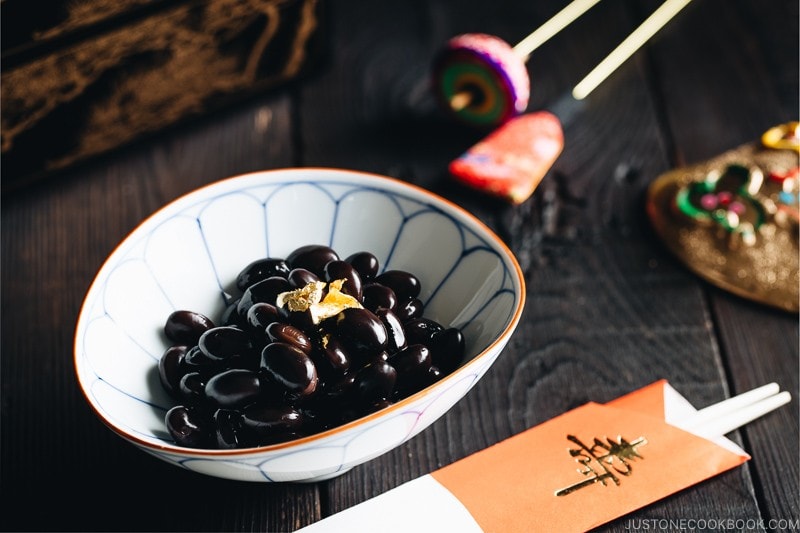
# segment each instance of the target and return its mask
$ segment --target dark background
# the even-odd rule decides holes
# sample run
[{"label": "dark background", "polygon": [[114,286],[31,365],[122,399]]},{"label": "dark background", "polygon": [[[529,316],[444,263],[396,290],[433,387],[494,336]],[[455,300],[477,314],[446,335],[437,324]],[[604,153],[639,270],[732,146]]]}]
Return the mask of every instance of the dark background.
[{"label": "dark background", "polygon": [[[447,164],[485,134],[452,123],[432,103],[428,83],[432,59],[448,38],[463,32],[486,32],[515,43],[562,8],[565,2],[494,2],[338,0],[321,8],[320,43],[306,72],[219,105],[74,164],[33,177],[2,162],[2,414],[0,430],[0,528],[9,531],[291,531],[459,459],[590,400],[604,402],[664,377],[698,408],[774,380],[793,395],[792,403],[730,435],[753,456],[748,463],[599,529],[624,532],[631,519],[798,519],[798,316],[737,297],[700,280],[669,254],[652,232],[643,207],[647,185],[667,170],[705,160],[760,136],[768,127],[798,118],[798,3],[790,0],[699,0],[690,4],[666,28],[598,88],[572,118],[564,117],[565,149],[532,198],[515,208],[456,186],[446,175]],[[139,222],[169,201],[206,183],[249,171],[293,166],[324,166],[366,170],[413,182],[451,199],[485,221],[515,252],[525,273],[528,294],[521,325],[500,358],[475,388],[439,421],[406,444],[336,479],[316,484],[250,484],[205,477],[156,460],[116,437],[94,416],[78,390],[72,363],[73,334],[83,296],[104,259]],[[558,100],[660,4],[651,0],[602,2],[535,52],[527,63],[533,86],[530,110],[545,108]],[[69,121],[54,121],[38,141],[47,154],[49,139],[72,131]],[[13,21],[3,13],[3,31]]]}]

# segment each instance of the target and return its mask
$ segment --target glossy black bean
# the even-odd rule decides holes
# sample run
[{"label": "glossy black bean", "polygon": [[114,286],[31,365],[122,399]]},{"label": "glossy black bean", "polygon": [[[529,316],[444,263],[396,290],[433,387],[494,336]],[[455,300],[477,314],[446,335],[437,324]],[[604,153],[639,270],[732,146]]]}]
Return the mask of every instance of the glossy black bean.
[{"label": "glossy black bean", "polygon": [[379,268],[379,261],[375,255],[366,251],[361,251],[350,255],[344,260],[353,266],[360,275],[364,283],[372,280],[377,276]]},{"label": "glossy black bean", "polygon": [[237,305],[237,311],[241,317],[245,317],[250,307],[256,303],[264,302],[275,305],[278,294],[292,290],[288,280],[285,278],[277,276],[272,276],[256,283],[247,288],[244,292]]},{"label": "glossy black bean", "polygon": [[216,326],[211,319],[199,313],[186,310],[178,310],[171,313],[165,322],[164,331],[167,337],[176,344],[194,345],[205,331]]},{"label": "glossy black bean", "polygon": [[368,403],[362,406],[362,411],[364,415],[380,411],[394,404],[394,402],[390,399],[380,399],[373,402]]},{"label": "glossy black bean", "polygon": [[325,272],[325,276],[324,280],[329,283],[336,280],[345,280],[342,286],[342,292],[351,296],[361,301],[362,297],[362,282],[361,277],[357,270],[350,264],[344,261],[338,260],[327,263],[324,268]]},{"label": "glossy black bean", "polygon": [[318,402],[312,407],[306,407],[302,408],[306,417],[306,424],[304,429],[310,432],[316,432],[334,428],[363,416],[361,407],[361,403],[358,399],[355,390],[353,386],[348,395],[340,397],[333,397],[326,402],[328,403]]},{"label": "glossy black bean", "polygon": [[328,262],[340,259],[337,253],[331,248],[324,245],[306,245],[298,248],[293,251],[286,257],[286,261],[292,269],[297,268],[304,268],[311,271],[321,279],[324,277],[324,267]]},{"label": "glossy black bean", "polygon": [[428,345],[431,351],[433,363],[443,372],[448,374],[455,370],[463,361],[465,353],[465,339],[463,334],[458,328],[448,328],[444,330],[436,333],[433,337],[432,342]]},{"label": "glossy black bean", "polygon": [[242,316],[238,310],[238,305],[242,298],[237,298],[227,305],[220,318],[220,325],[229,326],[246,327],[246,313]]},{"label": "glossy black bean", "polygon": [[261,370],[263,374],[270,383],[276,386],[291,398],[306,398],[315,392],[319,379],[315,365],[307,354],[289,344],[274,341],[263,348],[261,360]]},{"label": "glossy black bean", "polygon": [[379,283],[392,289],[398,298],[402,300],[419,296],[421,288],[420,280],[414,275],[408,272],[401,270],[389,270],[382,273],[375,278],[375,282]]},{"label": "glossy black bean", "polygon": [[410,298],[408,299],[397,303],[393,310],[394,310],[401,322],[405,323],[413,319],[420,318],[424,315],[424,304],[419,298]]},{"label": "glossy black bean", "polygon": [[397,304],[397,297],[392,289],[383,285],[376,283],[368,283],[363,286],[362,293],[362,303],[364,307],[374,312],[379,308],[394,309]]},{"label": "glossy black bean", "polygon": [[360,401],[367,404],[380,400],[388,399],[391,395],[397,380],[397,371],[393,366],[384,361],[377,361],[361,368],[356,375],[355,381],[355,385]]},{"label": "glossy black bean", "polygon": [[387,350],[381,350],[371,354],[368,358],[363,364],[368,364],[374,362],[385,362],[389,360],[389,354]]},{"label": "glossy black bean", "polygon": [[342,342],[351,356],[365,359],[373,354],[386,349],[388,344],[388,335],[386,329],[380,319],[372,312],[367,309],[355,308],[347,308],[331,319],[335,321],[335,334]]},{"label": "glossy black bean", "polygon": [[384,308],[378,308],[375,312],[376,316],[381,320],[388,334],[388,344],[387,349],[392,352],[406,348],[407,344],[404,328],[400,320],[393,310]]},{"label": "glossy black bean", "polygon": [[334,336],[329,334],[325,334],[316,340],[311,355],[320,376],[325,378],[341,376],[348,371],[351,365],[351,358],[348,354],[345,346],[339,339]]},{"label": "glossy black bean", "polygon": [[197,345],[204,354],[212,360],[225,360],[245,352],[250,348],[250,341],[248,336],[243,329],[232,326],[219,326],[206,331],[200,338]]},{"label": "glossy black bean", "polygon": [[215,375],[209,379],[205,385],[205,395],[217,408],[234,409],[243,407],[256,401],[260,395],[260,381],[257,373],[249,370],[241,369],[230,369]]},{"label": "glossy black bean", "polygon": [[292,290],[304,287],[310,283],[321,281],[321,278],[309,270],[304,268],[293,268],[287,276],[287,279]]},{"label": "glossy black bean", "polygon": [[261,438],[273,436],[289,432],[296,432],[302,428],[304,421],[303,413],[290,406],[281,405],[254,404],[244,408],[241,419],[243,426],[248,428],[257,436]]},{"label": "glossy black bean", "polygon": [[179,392],[178,387],[181,379],[185,373],[184,357],[189,348],[184,345],[175,345],[166,349],[159,359],[158,364],[159,379],[163,388],[173,397],[179,397]]},{"label": "glossy black bean", "polygon": [[321,382],[319,394],[317,396],[318,403],[326,403],[331,406],[331,401],[336,402],[337,405],[340,405],[342,400],[347,397],[354,391],[355,373],[345,373],[339,376],[329,378]]},{"label": "glossy black bean", "polygon": [[398,385],[401,382],[417,382],[425,377],[428,373],[432,365],[432,356],[430,351],[426,346],[419,344],[412,344],[394,354],[389,359],[389,363],[397,369],[398,377]]},{"label": "glossy black bean", "polygon": [[286,307],[279,308],[283,321],[303,331],[311,333],[317,329],[317,325],[313,323],[313,319],[310,310],[302,311],[294,311],[292,312],[288,311]]},{"label": "glossy black bean", "polygon": [[435,321],[427,318],[421,317],[422,318],[412,319],[404,324],[406,336],[408,344],[421,344],[428,345],[432,342],[434,335],[446,329],[442,325]]},{"label": "glossy black bean", "polygon": [[262,258],[252,262],[243,269],[238,275],[236,279],[236,286],[240,291],[244,291],[253,284],[273,276],[283,277],[287,277],[290,269],[285,260],[280,258]]},{"label": "glossy black bean", "polygon": [[187,373],[192,372],[199,372],[205,376],[209,376],[217,372],[220,368],[220,361],[209,357],[197,346],[193,346],[188,349],[184,357],[183,364]]},{"label": "glossy black bean", "polygon": [[175,441],[177,445],[192,448],[204,448],[208,447],[212,444],[213,426],[212,422],[203,411],[182,405],[176,405],[167,411],[165,415],[165,424],[170,435]]},{"label": "glossy black bean", "polygon": [[266,342],[260,342],[255,345],[240,353],[235,355],[224,361],[224,369],[242,369],[257,372],[260,368],[260,360],[261,348]]},{"label": "glossy black bean", "polygon": [[428,385],[432,384],[441,379],[445,375],[436,365],[432,365],[428,373],[427,379]]},{"label": "glossy black bean", "polygon": [[282,342],[290,345],[298,349],[308,355],[312,350],[312,340],[300,329],[291,325],[279,322],[275,322],[266,326],[266,333],[270,342]]},{"label": "glossy black bean", "polygon": [[281,314],[276,306],[265,302],[261,302],[251,306],[247,313],[246,318],[247,330],[256,341],[266,343],[268,339],[266,332],[266,328],[271,324],[281,320]]},{"label": "glossy black bean", "polygon": [[188,405],[197,406],[203,406],[206,402],[205,390],[206,382],[206,377],[199,372],[189,372],[181,378],[178,389],[182,401]]},{"label": "glossy black bean", "polygon": [[240,413],[234,410],[226,409],[219,409],[214,412],[213,417],[217,448],[222,449],[232,449],[244,447],[246,443],[242,441],[242,436],[240,435],[241,417]]}]

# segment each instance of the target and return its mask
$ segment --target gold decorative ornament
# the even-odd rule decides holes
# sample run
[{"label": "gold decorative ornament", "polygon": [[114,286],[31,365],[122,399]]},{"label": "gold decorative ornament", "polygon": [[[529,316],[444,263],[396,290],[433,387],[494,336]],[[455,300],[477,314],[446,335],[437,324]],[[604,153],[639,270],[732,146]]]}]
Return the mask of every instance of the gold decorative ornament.
[{"label": "gold decorative ornament", "polygon": [[647,197],[647,212],[656,232],[668,248],[690,269],[711,283],[740,296],[795,313],[800,309],[798,262],[798,206],[800,202],[800,130],[797,122],[790,122],[768,129],[757,142],[746,144],[703,162],[664,173],[649,186]]}]

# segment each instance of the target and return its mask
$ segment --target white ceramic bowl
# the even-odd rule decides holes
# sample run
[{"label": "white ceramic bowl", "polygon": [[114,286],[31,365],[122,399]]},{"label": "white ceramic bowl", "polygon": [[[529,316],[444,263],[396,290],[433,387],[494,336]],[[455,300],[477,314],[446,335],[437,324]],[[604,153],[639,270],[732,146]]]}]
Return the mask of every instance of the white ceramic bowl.
[{"label": "white ceramic bowl", "polygon": [[[87,402],[106,425],[130,443],[163,460],[193,471],[223,478],[265,482],[288,481],[316,481],[334,477],[409,440],[445,413],[474,386],[500,354],[519,322],[525,298],[524,279],[515,257],[499,238],[473,216],[452,203],[418,187],[389,178],[352,171],[315,168],[300,168],[259,172],[219,181],[179,198],[149,217],[119,244],[100,269],[85,298],[77,324],[74,351],[76,373]],[[382,270],[399,269],[414,273],[421,281],[425,316],[464,332],[467,357],[458,369],[431,386],[387,408],[328,431],[289,442],[262,447],[231,450],[202,450],[177,446],[166,431],[163,415],[175,402],[162,390],[156,364],[169,343],[162,330],[167,316],[176,309],[188,309],[218,318],[235,286],[236,275],[253,260],[264,257],[285,257],[291,250],[307,244],[327,244],[344,257],[358,251],[370,251],[379,258]]]}]

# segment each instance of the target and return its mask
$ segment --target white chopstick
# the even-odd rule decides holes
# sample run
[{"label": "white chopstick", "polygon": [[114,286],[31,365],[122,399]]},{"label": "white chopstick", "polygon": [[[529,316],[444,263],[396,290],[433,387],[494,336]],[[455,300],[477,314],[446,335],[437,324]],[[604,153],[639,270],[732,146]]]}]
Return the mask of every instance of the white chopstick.
[{"label": "white chopstick", "polygon": [[788,391],[779,392],[779,386],[775,383],[771,383],[738,395],[698,411],[688,419],[676,425],[681,428],[703,437],[709,438],[720,437],[788,403],[792,399]]},{"label": "white chopstick", "polygon": [[585,98],[604,80],[682,9],[692,0],[667,0],[658,8],[615,49],[574,87],[572,94],[577,101]]}]

